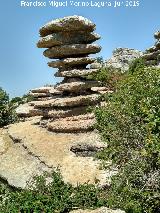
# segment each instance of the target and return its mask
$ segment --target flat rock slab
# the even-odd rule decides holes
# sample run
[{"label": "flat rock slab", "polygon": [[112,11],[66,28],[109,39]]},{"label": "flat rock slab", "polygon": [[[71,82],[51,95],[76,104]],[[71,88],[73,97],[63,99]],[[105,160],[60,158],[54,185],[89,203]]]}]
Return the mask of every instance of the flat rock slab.
[{"label": "flat rock slab", "polygon": [[44,56],[49,58],[52,59],[59,59],[69,57],[85,56],[89,54],[92,54],[100,52],[101,48],[99,45],[93,44],[73,44],[69,45],[65,45],[53,47],[44,51]]},{"label": "flat rock slab", "polygon": [[64,92],[65,91],[76,93],[81,92],[82,90],[82,92],[93,87],[96,87],[100,84],[96,81],[76,81],[78,82],[64,83],[59,85],[55,88],[57,89]]},{"label": "flat rock slab", "polygon": [[46,118],[62,118],[74,116],[83,114],[87,112],[87,108],[89,107],[83,106],[85,107],[81,106],[83,107],[76,107],[63,110],[44,110],[44,112],[43,117]]},{"label": "flat rock slab", "polygon": [[49,93],[49,91],[53,88],[55,87],[40,87],[38,88],[37,88],[30,90],[32,93]]},{"label": "flat rock slab", "polygon": [[87,65],[92,63],[96,60],[94,58],[86,57],[81,57],[77,58],[68,58],[55,61],[49,62],[48,61],[48,66],[51,67],[56,68],[60,68],[73,67],[77,65]]},{"label": "flat rock slab", "polygon": [[81,16],[79,16],[73,15],[75,16],[70,16],[54,20],[53,20],[46,24],[41,28],[40,29],[40,34],[42,37],[56,32],[69,31],[93,31],[95,28],[95,24],[94,24],[89,20]]},{"label": "flat rock slab", "polygon": [[72,211],[69,213],[126,213],[124,211],[117,209],[119,210],[113,210],[106,207],[102,207],[94,210],[89,209],[91,210],[87,209],[89,210],[80,210],[82,209]]},{"label": "flat rock slab", "polygon": [[0,140],[0,177],[6,180],[7,180],[8,184],[15,187],[26,188],[27,186],[27,182],[30,182],[33,176],[38,174],[39,175],[43,173],[44,171],[48,171],[48,167],[46,166],[33,156],[29,155],[26,149],[19,144],[18,143],[14,143],[8,135],[7,131],[5,130],[4,129],[2,133],[1,131]]},{"label": "flat rock slab", "polygon": [[62,71],[56,72],[54,76],[57,77],[79,77],[84,76],[84,77],[89,75],[94,74],[98,72],[98,69],[72,69],[74,70]]},{"label": "flat rock slab", "polygon": [[39,109],[34,109],[34,106],[32,106],[28,103],[24,104],[22,104],[15,109],[17,110],[15,110],[18,116],[21,117],[27,117],[38,116],[42,115],[42,111],[38,110]]},{"label": "flat rock slab", "polygon": [[64,45],[69,44],[88,44],[93,42],[99,39],[100,39],[100,37],[99,35],[95,33],[85,32],[81,31],[77,33],[76,30],[74,33],[74,31],[72,32],[61,32],[52,34],[45,37],[41,38],[37,44],[37,47],[40,48],[48,48],[56,46]]},{"label": "flat rock slab", "polygon": [[[49,132],[45,129],[33,124],[33,121],[27,121],[11,125],[8,128],[7,133],[12,140],[17,146],[21,147],[25,147],[27,154],[26,154],[20,150],[16,149],[9,151],[10,150],[3,152],[0,156],[0,176],[8,180],[9,178],[14,179],[14,186],[20,186],[19,182],[22,178],[21,173],[28,177],[27,180],[32,176],[32,170],[36,173],[41,162],[46,167],[51,169],[59,167],[63,178],[66,183],[70,183],[76,187],[77,183],[82,184],[87,182],[95,184],[96,179],[100,180],[99,185],[105,185],[110,183],[110,177],[115,174],[115,171],[110,171],[100,170],[100,161],[95,160],[91,157],[77,157],[76,154],[71,151],[71,147],[77,144],[89,144],[89,146],[105,147],[104,143],[101,143],[99,135],[95,132],[72,134],[53,133]],[[34,158],[33,163],[31,158]],[[20,155],[22,157],[17,157]],[[23,166],[21,165],[26,164]]]},{"label": "flat rock slab", "polygon": [[157,56],[160,54],[160,50],[158,50],[156,51],[151,53],[147,53],[143,55],[143,58],[147,60],[157,60]]},{"label": "flat rock slab", "polygon": [[44,101],[40,102],[42,101],[33,102],[33,105],[37,108],[42,108],[59,107],[68,107],[83,106],[87,106],[91,104],[94,104],[99,102],[100,95],[96,94],[92,94],[94,95],[89,95],[81,96],[83,95],[73,97],[57,98],[50,100]]},{"label": "flat rock slab", "polygon": [[72,133],[73,132],[84,132],[88,131],[93,130],[93,126],[95,123],[95,121],[94,114],[85,114],[87,115],[82,115],[70,117],[59,119],[54,120],[56,121],[50,122],[49,122],[47,126],[49,130],[56,132]]},{"label": "flat rock slab", "polygon": [[34,98],[43,97],[47,97],[51,96],[50,93],[37,93],[29,92],[29,95],[33,96]]}]

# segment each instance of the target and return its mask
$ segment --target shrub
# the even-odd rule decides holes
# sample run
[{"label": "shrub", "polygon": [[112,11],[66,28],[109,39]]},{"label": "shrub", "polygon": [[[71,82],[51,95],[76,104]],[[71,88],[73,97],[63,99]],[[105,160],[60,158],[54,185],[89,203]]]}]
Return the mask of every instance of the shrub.
[{"label": "shrub", "polygon": [[43,212],[48,213],[59,212],[63,213],[64,212],[68,212],[73,209],[82,208],[82,209],[87,208],[94,208],[102,206],[104,204],[104,200],[100,198],[100,190],[94,186],[89,184],[79,185],[76,187],[74,187],[69,184],[65,184],[59,172],[56,171],[51,174],[52,181],[48,184],[45,178],[50,177],[47,173],[41,176],[35,177],[32,183],[28,189],[15,191],[11,191],[8,193],[6,189],[8,197],[3,203],[0,210],[1,213],[16,212],[14,213],[21,212]]},{"label": "shrub", "polygon": [[9,96],[1,87],[0,89],[0,128],[11,123],[14,123],[17,119],[17,117],[14,111],[14,107],[10,101],[9,100]]},{"label": "shrub", "polygon": [[152,213],[156,213],[160,212],[160,106],[160,69],[154,68],[149,68],[145,67],[142,60],[138,60],[132,64],[128,73],[126,73],[122,80],[118,81],[116,92],[112,94],[106,95],[107,107],[100,108],[96,109],[97,127],[104,139],[108,144],[108,148],[98,154],[98,157],[104,160],[111,160],[119,169],[119,174],[113,178],[111,188],[107,194],[109,206],[113,208],[121,208],[126,210],[126,212],[132,213],[139,213],[143,212]]}]

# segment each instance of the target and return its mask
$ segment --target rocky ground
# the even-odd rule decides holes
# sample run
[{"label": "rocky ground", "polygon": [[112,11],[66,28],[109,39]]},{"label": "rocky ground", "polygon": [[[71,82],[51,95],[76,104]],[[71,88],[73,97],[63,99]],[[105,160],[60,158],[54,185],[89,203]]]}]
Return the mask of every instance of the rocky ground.
[{"label": "rocky ground", "polygon": [[4,179],[11,185],[17,187],[25,188],[28,181],[35,175],[40,174],[44,171],[50,171],[55,168],[59,168],[65,182],[71,183],[72,185],[76,185],[78,183],[82,184],[87,182],[92,183],[96,183],[99,179],[99,185],[101,186],[109,184],[110,178],[116,171],[106,171],[100,169],[101,163],[93,158],[94,154],[99,150],[103,149],[106,145],[101,142],[97,132],[93,131],[92,132],[73,134],[75,133],[56,133],[50,132],[38,125],[39,117],[28,121],[10,125],[4,129],[1,129],[0,144],[0,176]]}]

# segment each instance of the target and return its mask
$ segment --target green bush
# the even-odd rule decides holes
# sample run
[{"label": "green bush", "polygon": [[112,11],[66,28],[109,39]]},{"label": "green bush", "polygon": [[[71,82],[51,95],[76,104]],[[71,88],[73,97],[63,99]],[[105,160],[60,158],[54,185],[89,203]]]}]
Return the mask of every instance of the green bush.
[{"label": "green bush", "polygon": [[[38,213],[42,212],[47,213],[59,212],[60,213],[68,212],[74,209],[80,208],[84,209],[85,208],[94,208],[99,207],[103,205],[105,201],[100,197],[100,190],[95,187],[95,186],[87,184],[81,185],[74,187],[69,184],[65,184],[59,172],[57,171],[52,173],[52,175],[46,174],[42,176],[35,177],[32,183],[28,189],[15,191],[13,190],[8,193],[8,190],[3,187],[0,187],[0,191],[4,198],[6,192],[8,199],[5,198],[0,207],[0,213],[10,213],[8,212],[16,213],[21,212],[32,213],[30,212]],[[47,184],[46,177],[50,177],[52,181]]]},{"label": "green bush", "polygon": [[10,102],[9,97],[9,96],[1,87],[0,89],[0,128],[11,123],[14,123],[17,119],[17,117],[14,111],[14,105]]},{"label": "green bush", "polygon": [[106,142],[108,143],[108,147],[103,151],[98,154],[98,157],[104,160],[111,160],[119,169],[119,174],[113,178],[111,188],[107,194],[108,203],[111,208],[121,208],[125,210],[129,213],[140,213],[144,212],[149,213],[156,213],[160,212],[160,69],[154,68],[146,68],[142,60],[138,60],[131,65],[129,72],[124,75],[122,80],[120,80],[116,87],[116,92],[105,96],[107,107],[96,109],[97,127]]}]

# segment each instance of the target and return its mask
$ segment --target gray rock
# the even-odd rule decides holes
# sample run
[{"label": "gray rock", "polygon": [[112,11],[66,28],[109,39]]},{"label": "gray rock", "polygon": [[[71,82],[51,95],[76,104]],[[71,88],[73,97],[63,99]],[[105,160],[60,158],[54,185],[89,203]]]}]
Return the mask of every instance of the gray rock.
[{"label": "gray rock", "polygon": [[150,53],[147,53],[143,55],[143,58],[147,60],[157,60],[157,56],[160,54],[160,50]]},{"label": "gray rock", "polygon": [[106,60],[105,65],[105,67],[107,67],[119,70],[123,73],[124,72],[128,70],[131,63],[133,61],[137,58],[141,57],[143,54],[143,53],[139,51],[134,49],[122,48],[118,48],[113,51],[113,55],[110,59]]},{"label": "gray rock", "polygon": [[48,168],[36,159],[35,157],[28,154],[27,150],[18,144],[14,143],[13,142],[4,129],[2,133],[0,136],[0,177],[8,182],[9,185],[16,187],[22,188],[26,188],[27,186],[27,182],[31,181],[34,175],[39,175],[43,173],[45,170],[46,172]]},{"label": "gray rock", "polygon": [[75,16],[70,16],[53,20],[48,23],[41,28],[39,32],[42,37],[56,32],[69,31],[90,31],[92,32],[95,28],[95,24],[94,24],[89,20],[81,16],[73,15]]},{"label": "gray rock", "polygon": [[64,69],[68,67],[73,67],[77,65],[77,66],[80,65],[87,65],[92,63],[96,60],[94,58],[84,57],[80,57],[78,58],[68,58],[55,61],[50,62],[49,61],[48,66],[55,68],[64,68]]},{"label": "gray rock", "polygon": [[63,45],[70,44],[88,44],[93,42],[99,39],[101,37],[97,34],[95,33],[85,32],[87,33],[81,32],[58,32],[60,33],[55,33],[51,35],[49,35],[45,37],[41,38],[37,44],[37,47],[40,48],[50,48],[50,47]]},{"label": "gray rock", "polygon": [[160,39],[160,31],[157,31],[154,35],[155,39]]},{"label": "gray rock", "polygon": [[60,71],[55,73],[55,77],[83,77],[93,74],[97,73],[99,71],[96,69],[75,69],[71,70],[65,71]]},{"label": "gray rock", "polygon": [[17,115],[20,117],[25,117],[25,118],[27,117],[38,116],[42,115],[42,111],[37,109],[34,109],[34,106],[31,106],[30,103],[25,103],[27,104],[22,104],[15,109],[17,110],[15,110]]},{"label": "gray rock", "polygon": [[75,107],[67,109],[62,110],[58,109],[60,110],[53,109],[52,111],[52,109],[48,110],[44,110],[44,112],[43,117],[46,118],[55,118],[53,119],[57,118],[55,119],[59,118],[63,118],[68,117],[75,116],[79,115],[84,114],[87,112],[87,108],[89,107],[84,106],[84,107],[82,106],[80,107]]},{"label": "gray rock", "polygon": [[[99,148],[98,142],[103,144],[98,133],[91,131],[93,132],[70,134],[56,133],[47,131],[47,130],[36,125],[32,121],[28,121],[24,122],[20,122],[9,126],[7,133],[12,140],[16,142],[16,147],[13,151],[5,147],[1,149],[6,151],[1,154],[0,152],[0,176],[3,172],[3,178],[14,179],[14,184],[17,188],[21,183],[25,185],[27,180],[28,180],[42,168],[41,165],[45,167],[53,169],[58,167],[65,183],[69,183],[74,186],[88,182],[92,184],[96,184],[94,180],[101,180],[97,185],[103,186],[110,183],[110,179],[113,174],[114,176],[114,171],[106,170],[100,170],[100,161],[95,160],[91,157],[76,157],[74,153],[70,151],[72,146],[78,144],[92,144],[92,146],[98,146]],[[17,146],[22,147],[25,153],[17,148]],[[1,139],[2,134],[0,134]]]},{"label": "gray rock", "polygon": [[49,97],[50,95],[50,93],[37,93],[29,92],[29,95],[33,96],[34,98],[43,97]]},{"label": "gray rock", "polygon": [[99,97],[101,96],[97,94],[94,94],[90,95],[82,95],[71,97],[67,97],[57,98],[45,101],[39,102],[41,101],[33,102],[34,106],[34,107],[38,108],[42,108],[59,107],[70,107],[81,106],[85,106],[92,105],[99,102]]},{"label": "gray rock", "polygon": [[94,64],[93,62],[90,66],[91,69],[98,69],[102,68],[103,64],[96,62]]},{"label": "gray rock", "polygon": [[53,87],[41,87],[33,89],[30,91],[33,93],[49,93],[50,89],[55,88]]},{"label": "gray rock", "polygon": [[68,57],[77,56],[85,56],[89,54],[92,54],[100,52],[101,48],[99,45],[93,44],[74,44],[70,45],[65,45],[53,47],[44,51],[44,56],[49,58],[52,59],[54,58],[57,59]]},{"label": "gray rock", "polygon": [[86,131],[93,130],[93,126],[95,123],[95,121],[94,114],[85,114],[87,115],[82,115],[69,117],[55,120],[53,122],[49,122],[48,125],[47,124],[49,130],[56,132],[68,133],[75,132],[82,132]]}]

